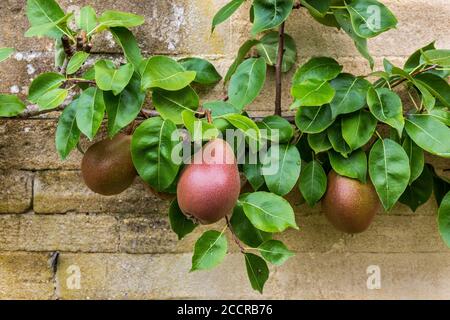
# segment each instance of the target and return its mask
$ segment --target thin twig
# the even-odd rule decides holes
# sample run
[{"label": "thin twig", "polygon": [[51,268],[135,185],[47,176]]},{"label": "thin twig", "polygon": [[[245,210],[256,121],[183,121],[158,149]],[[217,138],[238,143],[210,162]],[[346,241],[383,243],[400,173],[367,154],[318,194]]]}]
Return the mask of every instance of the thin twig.
[{"label": "thin twig", "polygon": [[[414,77],[418,75],[426,72],[429,71],[436,69],[438,67],[437,65],[433,65],[421,70],[419,70],[410,74],[412,75],[410,76]],[[408,80],[405,78],[403,78],[399,80],[390,85],[390,88],[394,88],[398,86]]]},{"label": "thin twig", "polygon": [[238,238],[233,229],[229,220],[228,216],[225,216],[226,221],[228,229],[229,229],[232,235],[234,241],[240,249],[241,253],[245,253],[246,251],[244,247]]},{"label": "thin twig", "polygon": [[281,98],[282,100],[282,69],[284,53],[285,35],[285,23],[283,22],[279,29],[279,34],[278,53],[276,67],[275,65],[276,71],[276,86],[275,109],[275,115],[282,116]]}]

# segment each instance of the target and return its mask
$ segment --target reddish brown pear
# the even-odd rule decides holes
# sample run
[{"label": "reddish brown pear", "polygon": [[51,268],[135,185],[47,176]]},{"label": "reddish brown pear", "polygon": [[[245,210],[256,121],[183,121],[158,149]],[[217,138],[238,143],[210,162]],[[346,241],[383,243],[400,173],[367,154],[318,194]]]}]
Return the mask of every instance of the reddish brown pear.
[{"label": "reddish brown pear", "polygon": [[331,171],[328,176],[328,185],[326,194],[322,201],[322,209],[325,215],[334,227],[341,231],[352,234],[356,233],[360,233],[366,230],[370,225],[373,219],[380,207],[380,202],[376,192],[371,182],[364,184],[359,181],[338,175],[335,171]]},{"label": "reddish brown pear", "polygon": [[132,161],[131,154],[131,136],[122,134],[118,134],[112,139],[106,139],[96,143],[87,150],[82,160],[81,169],[83,178],[87,186],[94,192],[107,196],[119,194],[128,188],[133,182],[137,174]]},{"label": "reddish brown pear", "polygon": [[213,224],[231,213],[238,199],[240,192],[240,177],[235,157],[232,149],[228,143],[221,139],[216,139],[209,142],[198,152],[192,158],[192,163],[187,165],[181,174],[177,187],[177,198],[180,209],[185,215],[198,221],[203,224]]}]

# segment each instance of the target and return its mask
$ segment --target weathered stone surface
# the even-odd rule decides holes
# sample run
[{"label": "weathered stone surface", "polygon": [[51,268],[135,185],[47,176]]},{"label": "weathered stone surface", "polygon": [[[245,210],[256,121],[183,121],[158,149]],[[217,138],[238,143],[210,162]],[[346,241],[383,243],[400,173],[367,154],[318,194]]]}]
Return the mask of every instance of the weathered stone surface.
[{"label": "weathered stone surface", "polygon": [[35,212],[40,213],[65,213],[70,211],[92,213],[100,212],[121,213],[154,213],[163,212],[167,207],[168,203],[159,199],[150,192],[138,177],[132,186],[120,195],[109,197],[102,196],[94,193],[85,186],[79,171],[47,171],[37,173],[35,178],[34,191],[34,200],[33,207]]},{"label": "weathered stone surface", "polygon": [[[435,216],[400,216],[378,215],[372,225],[366,232],[356,235],[349,235],[338,231],[321,215],[313,215],[309,216],[296,216],[300,231],[290,229],[275,237],[283,241],[290,249],[299,252],[379,252],[388,253],[427,252],[447,252],[448,249],[440,238]],[[196,229],[179,242],[176,235],[171,231],[167,216],[158,215],[137,217],[129,216],[120,220],[120,248],[122,252],[133,253],[162,253],[169,252],[178,253],[191,252],[195,243],[203,232],[212,228],[203,226]],[[238,248],[232,240],[231,235],[227,232],[229,243],[229,251],[238,252]],[[215,230],[222,230],[224,225],[222,221],[211,227]]]},{"label": "weathered stone surface", "polygon": [[61,215],[37,215],[32,213],[23,215],[0,215],[0,250],[9,251],[55,251],[86,252],[113,252],[117,251],[119,240],[119,235],[117,222],[115,218],[111,216],[105,216],[73,214]]},{"label": "weathered stone surface", "polygon": [[50,255],[47,253],[22,253],[16,252],[14,253],[0,253],[0,299],[50,299],[53,297],[54,287],[51,268],[48,262]]},{"label": "weathered stone surface", "polygon": [[[389,0],[382,2],[393,11],[398,20],[398,27],[369,40],[369,50],[375,56],[407,56],[413,53],[418,48],[436,40],[439,47],[446,48],[450,46],[450,40],[448,36],[448,17],[450,10],[447,0],[436,0],[428,3],[421,0]],[[302,55],[311,56],[317,55],[338,57],[353,56],[360,56],[352,41],[343,31],[323,26],[315,21],[305,10],[296,10],[288,22],[286,31],[295,39]],[[420,23],[415,17],[420,17]]]},{"label": "weathered stone surface", "polygon": [[0,170],[0,213],[20,213],[24,212],[30,208],[32,200],[32,186],[33,174],[28,172],[12,170]]},{"label": "weathered stone surface", "polygon": [[[143,50],[155,54],[182,54],[186,53],[195,54],[210,54],[221,55],[232,52],[234,44],[231,40],[233,29],[232,24],[228,23],[211,35],[211,23],[213,15],[228,1],[224,0],[207,1],[197,0],[151,1],[144,2],[139,0],[122,1],[108,0],[89,1],[85,0],[63,0],[59,2],[63,8],[69,12],[79,12],[81,7],[88,4],[94,7],[99,15],[106,10],[120,10],[145,16],[145,24],[133,29]],[[26,0],[7,0],[0,3],[0,9],[4,14],[6,21],[0,28],[0,45],[5,46],[12,46],[21,51],[33,50],[44,51],[52,49],[52,41],[44,39],[37,41],[33,38],[26,38],[22,36],[29,27],[28,21],[25,15]],[[94,51],[101,52],[116,52],[120,49],[115,45],[111,34],[104,34],[94,39]],[[18,28],[10,28],[11,24]]]},{"label": "weathered stone surface", "polygon": [[77,169],[81,160],[81,154],[75,151],[71,154],[66,161],[60,160],[56,150],[54,140],[57,123],[57,120],[28,120],[24,121],[14,120],[0,120],[0,160],[0,168],[5,169],[9,169],[13,168],[18,169],[32,170],[41,169]]},{"label": "weathered stone surface", "polygon": [[[264,295],[260,295],[251,290],[247,277],[243,257],[239,254],[228,255],[220,266],[212,271],[188,272],[191,265],[191,254],[161,255],[137,255],[71,254],[62,254],[58,267],[58,295],[64,299],[101,299],[105,298],[120,299],[163,299],[186,298],[215,299],[271,298],[280,299],[425,299],[448,299],[450,295],[448,288],[450,284],[450,254],[383,254],[316,253],[312,254],[298,254],[281,267],[274,268],[264,291]],[[369,266],[379,266],[381,273],[381,288],[377,290],[369,290],[367,284],[369,276],[367,270]],[[79,270],[80,289],[75,289],[73,275],[67,270]]]}]

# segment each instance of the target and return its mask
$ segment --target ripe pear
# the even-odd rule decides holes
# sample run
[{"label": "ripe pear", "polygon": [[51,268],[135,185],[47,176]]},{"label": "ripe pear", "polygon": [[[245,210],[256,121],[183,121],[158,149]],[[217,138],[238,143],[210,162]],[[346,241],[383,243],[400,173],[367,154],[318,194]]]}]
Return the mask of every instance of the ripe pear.
[{"label": "ripe pear", "polygon": [[328,184],[327,191],[322,201],[322,209],[328,219],[334,227],[341,231],[352,234],[364,232],[369,227],[373,219],[380,207],[380,202],[374,187],[370,181],[364,184],[359,181],[338,175],[335,171],[331,171],[328,176]]},{"label": "ripe pear", "polygon": [[122,134],[118,134],[112,139],[106,139],[96,143],[89,148],[84,155],[81,166],[82,175],[86,185],[93,191],[99,194],[107,196],[119,194],[128,188],[133,182],[137,174],[132,161],[131,154],[131,136]]},{"label": "ripe pear", "polygon": [[177,198],[180,209],[186,216],[203,224],[213,224],[231,213],[239,197],[241,185],[237,162],[232,149],[226,141],[217,138],[209,142],[198,152],[192,158],[192,162],[186,166],[181,174],[177,187]]}]

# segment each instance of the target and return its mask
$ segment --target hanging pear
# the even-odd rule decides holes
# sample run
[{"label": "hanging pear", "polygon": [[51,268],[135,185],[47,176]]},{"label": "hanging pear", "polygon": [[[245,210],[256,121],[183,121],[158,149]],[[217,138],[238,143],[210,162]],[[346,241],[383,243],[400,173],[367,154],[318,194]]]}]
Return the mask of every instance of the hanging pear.
[{"label": "hanging pear", "polygon": [[357,180],[338,175],[335,171],[331,171],[328,176],[328,184],[327,191],[322,201],[322,210],[331,224],[339,230],[351,234],[360,233],[366,230],[370,225],[373,219],[380,208],[380,202],[374,187],[370,181],[364,184]]},{"label": "hanging pear", "polygon": [[198,152],[192,158],[192,163],[187,165],[181,174],[177,187],[177,197],[179,206],[182,212],[187,216],[203,224],[213,224],[231,213],[239,197],[241,185],[237,162],[232,149],[226,141],[217,138],[209,142]]},{"label": "hanging pear", "polygon": [[82,160],[81,169],[82,175],[86,185],[93,191],[99,194],[109,196],[119,194],[128,188],[133,182],[137,174],[132,161],[131,154],[131,136],[123,134],[118,134],[112,139],[106,139],[96,143],[89,148],[84,155]]}]

